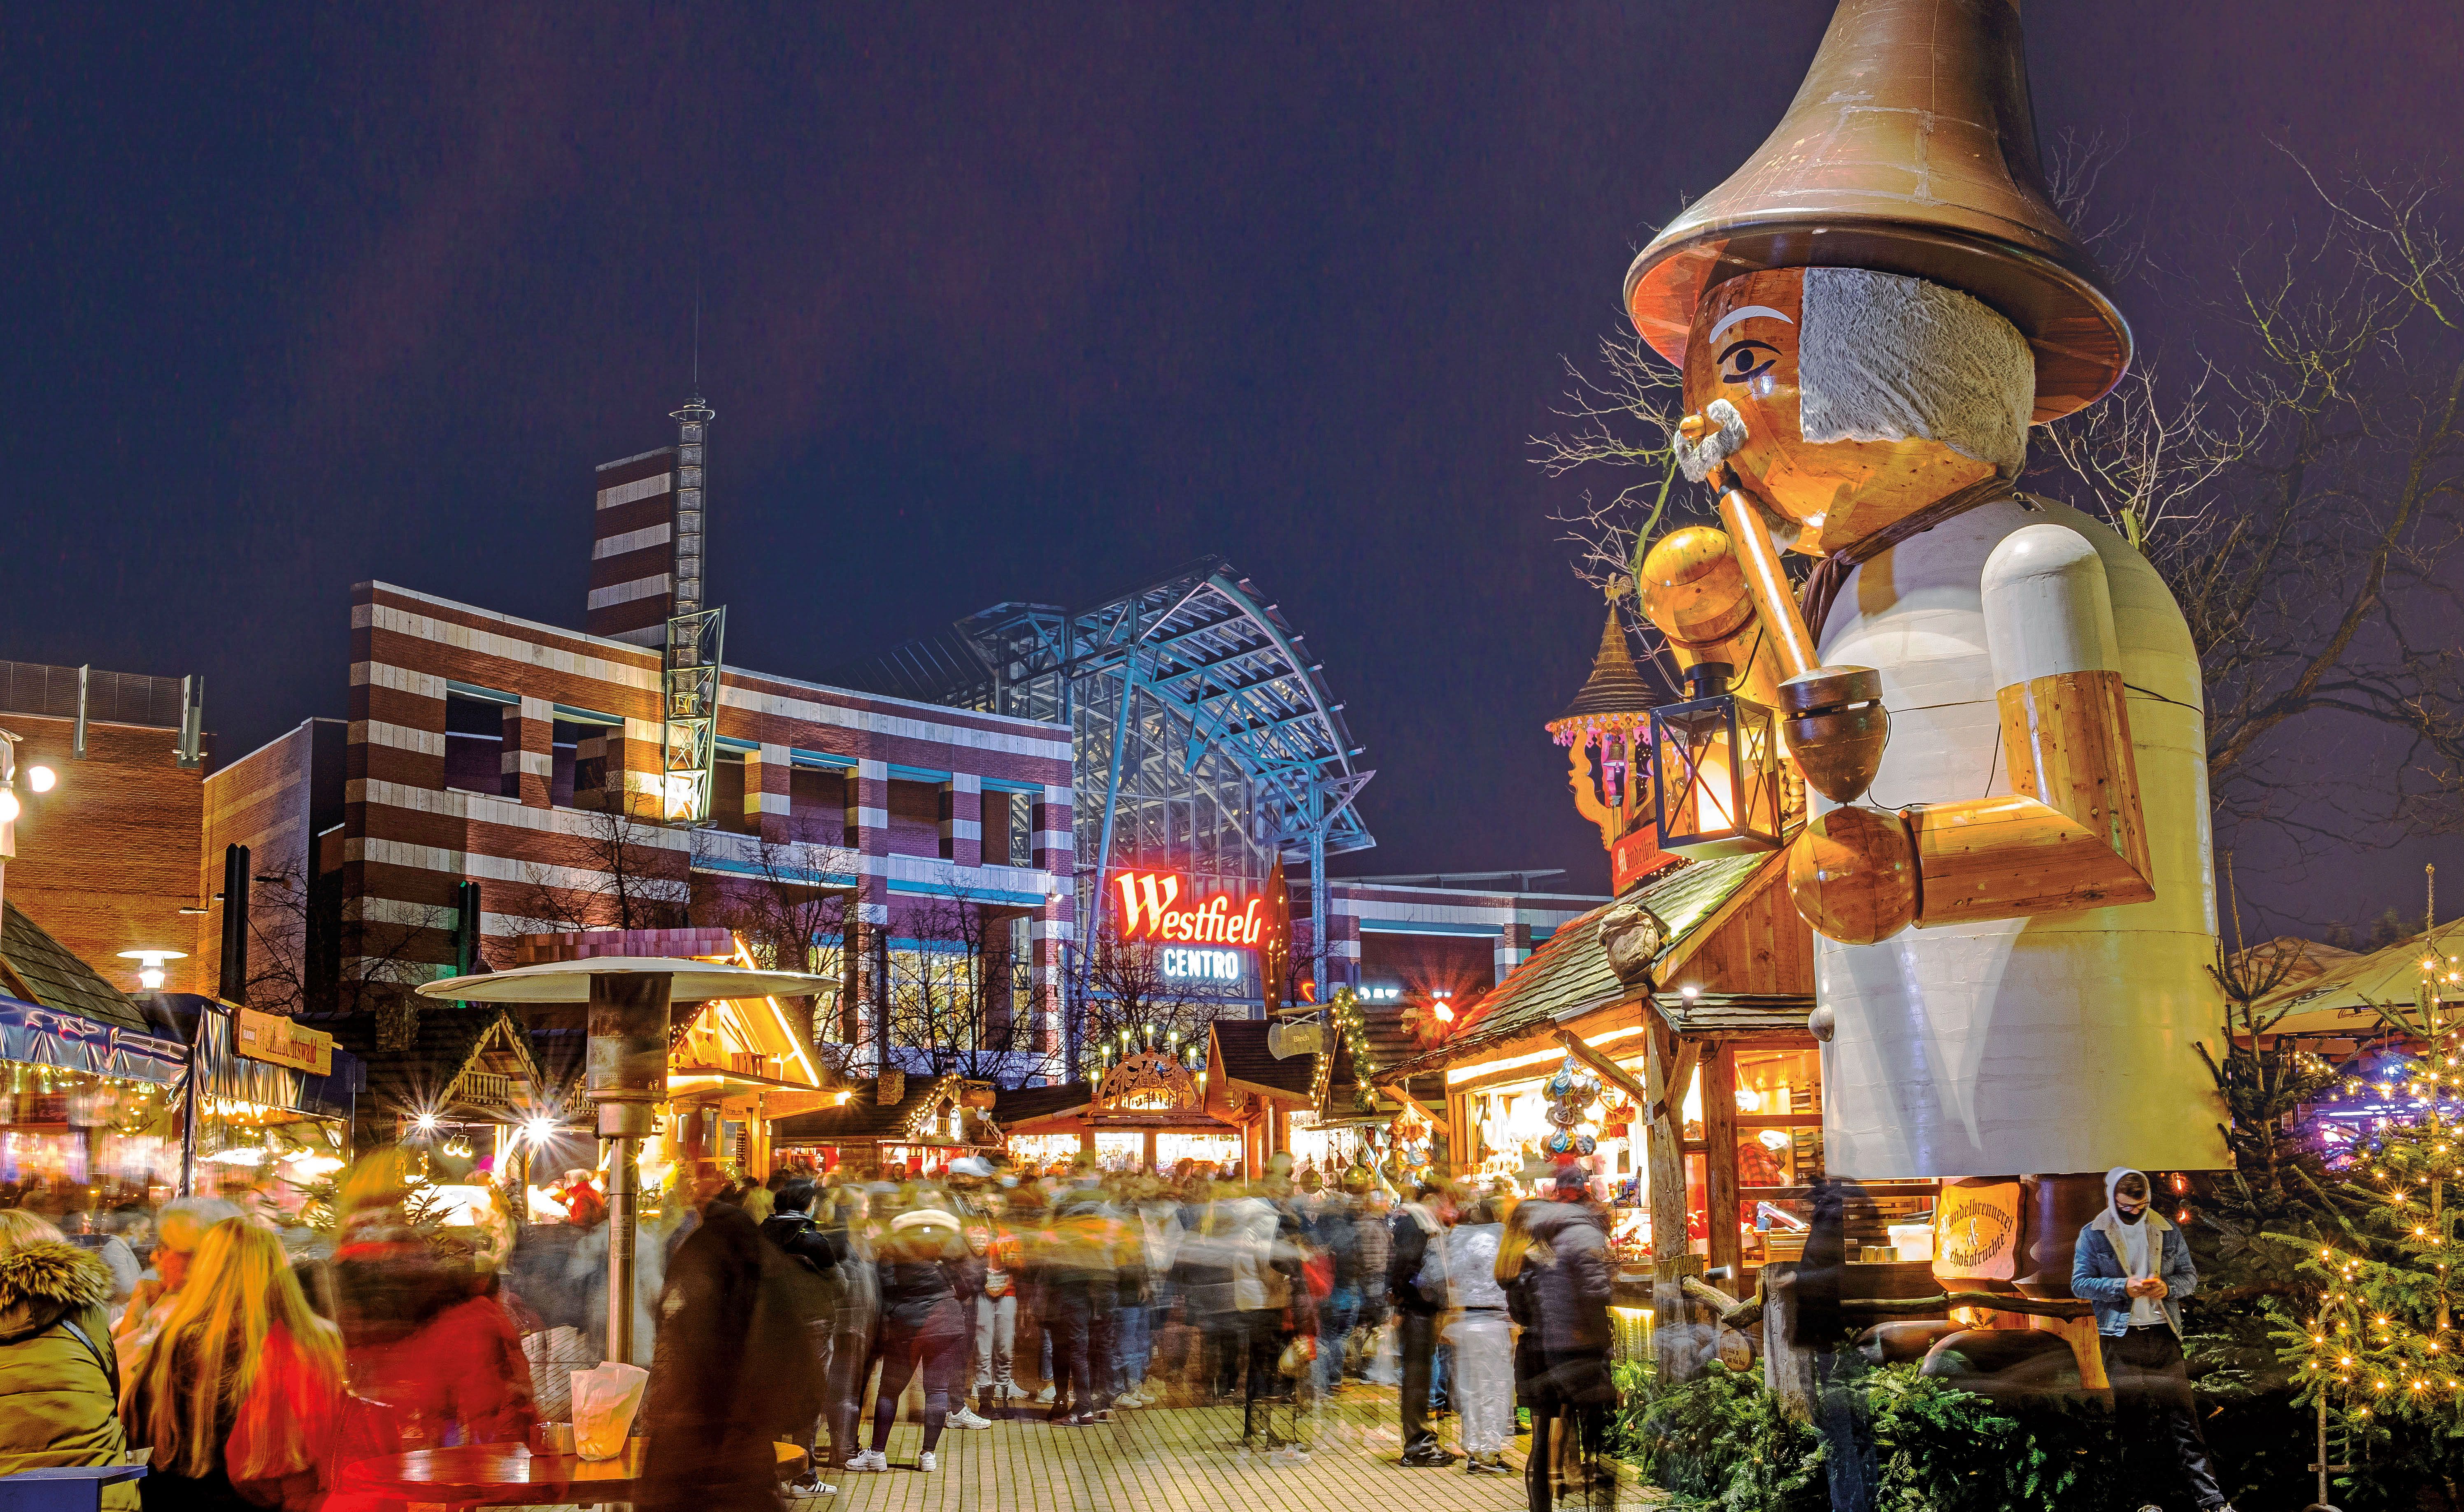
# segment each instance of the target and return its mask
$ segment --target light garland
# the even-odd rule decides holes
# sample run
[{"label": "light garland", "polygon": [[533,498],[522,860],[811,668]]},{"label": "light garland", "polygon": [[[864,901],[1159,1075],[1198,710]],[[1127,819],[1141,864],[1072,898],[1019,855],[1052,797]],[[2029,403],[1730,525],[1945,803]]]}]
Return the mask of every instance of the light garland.
[{"label": "light garland", "polygon": [[2374,1203],[2347,1244],[2268,1238],[2307,1246],[2299,1266],[2321,1285],[2316,1310],[2307,1321],[2277,1330],[2286,1362],[2300,1366],[2301,1399],[2342,1408],[2350,1418],[2437,1413],[2464,1422],[2464,1381],[2452,1373],[2458,1348],[2446,1276],[2464,1255],[2446,1185],[2464,1176],[2457,1148],[2464,1140],[2464,1073],[2458,1073],[2457,1035],[2438,1024],[2440,963],[2429,955],[2421,963],[2416,1041],[2425,1050],[2383,1063],[2372,1076],[2347,1075],[2328,1107],[2357,1103],[2350,1112],[2328,1117],[2368,1122],[2341,1155],[2352,1189],[2367,1194]]}]

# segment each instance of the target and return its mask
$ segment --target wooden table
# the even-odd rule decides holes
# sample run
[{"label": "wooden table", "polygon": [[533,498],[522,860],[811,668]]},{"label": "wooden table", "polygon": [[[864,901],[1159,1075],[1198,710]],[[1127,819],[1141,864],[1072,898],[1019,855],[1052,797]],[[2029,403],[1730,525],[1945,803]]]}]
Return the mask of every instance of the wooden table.
[{"label": "wooden table", "polygon": [[[375,1497],[383,1501],[472,1506],[581,1504],[632,1501],[644,1472],[644,1439],[631,1438],[620,1458],[594,1462],[576,1456],[533,1456],[522,1445],[510,1443],[461,1446],[404,1453],[357,1462],[343,1469],[336,1492]],[[800,1469],[807,1457],[800,1447],[781,1442],[774,1446],[781,1471]]]}]

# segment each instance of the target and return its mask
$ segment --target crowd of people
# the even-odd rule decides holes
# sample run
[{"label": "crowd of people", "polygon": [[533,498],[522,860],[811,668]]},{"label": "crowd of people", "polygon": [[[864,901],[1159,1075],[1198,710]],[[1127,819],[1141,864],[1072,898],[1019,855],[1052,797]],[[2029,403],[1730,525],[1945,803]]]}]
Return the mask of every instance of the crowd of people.
[{"label": "crowd of people", "polygon": [[[645,1440],[642,1500],[656,1504],[779,1506],[778,1441],[812,1452],[797,1493],[822,1495],[843,1477],[887,1471],[902,1401],[913,1397],[921,1434],[908,1466],[934,1472],[946,1432],[1080,1430],[1147,1407],[1236,1407],[1242,1446],[1303,1459],[1326,1405],[1353,1394],[1353,1423],[1374,1412],[1363,1380],[1397,1387],[1401,1466],[1504,1476],[1521,1411],[1532,1424],[1526,1477],[1536,1512],[1596,1454],[1612,1402],[1607,1232],[1586,1178],[1573,1168],[1533,1199],[1426,1178],[1398,1193],[1364,1167],[1330,1179],[1279,1167],[1258,1181],[1186,1164],[1175,1172],[1030,1175],[969,1156],[933,1179],[867,1179],[781,1169],[762,1182],[704,1180],[651,1214],[640,1234],[649,1384],[634,1432]],[[0,1210],[0,1468],[116,1463],[132,1449],[151,1450],[146,1476],[104,1493],[116,1512],[349,1509],[341,1467],[405,1448],[524,1441],[539,1417],[526,1341],[561,1325],[596,1349],[604,1338],[605,1213],[568,1176],[568,1224],[523,1227],[493,1243],[440,1228],[422,1208],[417,1157],[387,1149],[344,1172],[321,1225],[279,1224],[215,1199],[180,1198],[150,1214],[124,1259],[29,1210]]]}]

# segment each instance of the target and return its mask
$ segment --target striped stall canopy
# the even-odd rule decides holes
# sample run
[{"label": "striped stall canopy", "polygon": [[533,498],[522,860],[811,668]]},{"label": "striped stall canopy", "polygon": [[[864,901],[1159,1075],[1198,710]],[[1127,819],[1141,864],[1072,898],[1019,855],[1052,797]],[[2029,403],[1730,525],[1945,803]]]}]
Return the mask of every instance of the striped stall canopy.
[{"label": "striped stall canopy", "polygon": [[0,1060],[166,1085],[176,1084],[187,1070],[187,1047],[175,1041],[160,1038],[11,997],[0,997]]}]

